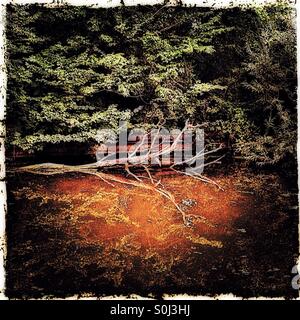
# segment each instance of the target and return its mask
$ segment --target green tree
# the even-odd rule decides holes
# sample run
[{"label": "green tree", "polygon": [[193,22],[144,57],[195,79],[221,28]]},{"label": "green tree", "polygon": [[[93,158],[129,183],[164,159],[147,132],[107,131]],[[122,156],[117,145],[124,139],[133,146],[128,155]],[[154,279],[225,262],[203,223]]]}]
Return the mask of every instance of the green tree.
[{"label": "green tree", "polygon": [[38,150],[48,144],[61,143],[93,143],[98,130],[104,128],[117,130],[119,120],[127,121],[130,126],[136,125],[151,128],[164,118],[169,128],[182,126],[187,118],[193,123],[208,123],[206,130],[207,141],[218,142],[230,137],[235,153],[257,164],[276,164],[288,159],[295,159],[296,121],[296,69],[294,11],[285,5],[277,5],[254,8],[213,9],[152,6],[99,9],[66,6],[56,9],[34,5],[30,6],[9,6],[8,11],[8,117],[7,121],[9,146],[16,146],[24,150]]},{"label": "green tree", "polygon": [[297,126],[296,93],[296,52],[295,17],[294,12],[285,6],[270,7],[260,8],[255,9],[256,17],[256,35],[249,34],[246,49],[247,56],[242,65],[240,76],[240,84],[239,91],[244,93],[244,97],[240,100],[247,115],[248,120],[253,129],[248,140],[240,141],[237,149],[248,159],[260,165],[269,164],[274,164],[296,157]]}]

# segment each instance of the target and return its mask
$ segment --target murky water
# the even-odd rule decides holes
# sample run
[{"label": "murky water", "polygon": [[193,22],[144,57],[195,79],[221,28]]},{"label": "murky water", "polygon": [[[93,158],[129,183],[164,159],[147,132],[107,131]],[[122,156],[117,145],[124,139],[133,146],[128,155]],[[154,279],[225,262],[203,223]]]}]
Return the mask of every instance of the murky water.
[{"label": "murky water", "polygon": [[160,180],[167,190],[173,193],[179,206],[189,217],[189,226],[183,225],[181,215],[172,202],[157,192],[117,183],[112,186],[93,176],[74,174],[45,177],[20,174],[9,179],[8,232],[9,236],[8,273],[8,294],[12,296],[39,296],[43,294],[63,295],[81,293],[89,293],[94,295],[130,293],[145,295],[171,293],[206,294],[229,293],[245,296],[293,296],[297,294],[291,287],[291,270],[297,257],[298,250],[297,227],[297,201],[296,190],[289,188],[277,174],[255,174],[241,171],[225,176],[219,175],[213,178],[225,191],[186,176],[156,174],[155,178]]}]

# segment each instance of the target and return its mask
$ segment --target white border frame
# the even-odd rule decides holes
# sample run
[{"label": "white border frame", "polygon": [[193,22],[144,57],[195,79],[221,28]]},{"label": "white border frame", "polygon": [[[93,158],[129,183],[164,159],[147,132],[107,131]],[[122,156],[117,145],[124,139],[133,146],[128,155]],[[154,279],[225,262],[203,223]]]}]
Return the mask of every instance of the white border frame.
[{"label": "white border frame", "polygon": [[[5,227],[7,204],[5,174],[5,150],[4,146],[5,138],[5,127],[6,97],[6,90],[7,80],[5,60],[6,45],[5,30],[5,17],[7,4],[17,4],[21,5],[30,4],[44,4],[50,7],[55,7],[67,4],[71,6],[84,6],[108,8],[122,5],[121,0],[59,0],[60,4],[52,0],[5,0],[0,5],[0,300],[7,300],[4,292],[5,288],[5,272],[6,242]],[[269,4],[279,2],[275,0],[186,0],[182,0],[181,4],[187,6],[212,7],[224,8],[238,6],[256,6]],[[240,300],[244,298],[238,297],[231,294],[224,294],[213,298],[205,296],[192,296],[186,295],[164,296],[164,300],[176,300],[180,299],[187,300]],[[123,0],[126,6],[163,4],[165,0]],[[298,15],[299,9],[299,3],[296,3],[297,19],[297,62],[300,57],[298,42],[300,36],[299,19]],[[300,165],[299,154],[300,156],[300,117],[298,113],[298,139],[297,143],[298,169]],[[129,298],[108,296],[103,300],[128,299],[147,299],[139,296],[133,295]],[[298,109],[300,98],[300,89],[299,61],[297,66],[298,82],[298,96],[297,107]],[[75,296],[66,299],[98,299],[88,296],[82,297]],[[177,0],[169,0],[169,6],[177,5]],[[261,297],[257,298],[251,298],[248,300],[254,300],[269,299],[266,297]],[[300,274],[300,255],[298,261],[298,274]],[[289,0],[288,3],[295,4],[296,0]],[[298,175],[298,185],[300,186],[299,173]],[[275,300],[284,300],[279,297]],[[300,220],[299,222],[299,235],[300,233]],[[298,194],[298,199],[300,203],[300,197]],[[300,245],[300,236],[299,239],[299,247]],[[43,299],[47,299],[46,295]],[[297,299],[300,300],[300,295]]]}]

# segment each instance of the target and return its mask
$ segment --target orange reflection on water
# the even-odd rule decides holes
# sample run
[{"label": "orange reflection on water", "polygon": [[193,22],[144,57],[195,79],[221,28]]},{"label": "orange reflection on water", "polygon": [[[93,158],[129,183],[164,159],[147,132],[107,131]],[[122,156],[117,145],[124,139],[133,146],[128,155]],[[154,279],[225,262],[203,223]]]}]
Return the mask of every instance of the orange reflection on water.
[{"label": "orange reflection on water", "polygon": [[51,187],[52,190],[59,190],[61,196],[67,196],[72,202],[72,212],[73,218],[77,219],[77,224],[80,235],[85,241],[99,243],[116,242],[123,238],[129,240],[142,248],[152,248],[160,251],[169,249],[186,250],[194,245],[212,246],[219,248],[223,247],[222,239],[233,232],[233,222],[246,211],[251,199],[251,195],[241,193],[235,189],[231,177],[218,177],[217,182],[224,187],[225,191],[220,190],[216,186],[198,181],[190,177],[176,175],[159,177],[167,190],[173,193],[177,202],[190,218],[191,223],[188,227],[183,224],[181,214],[170,201],[157,192],[116,183],[114,187],[93,176],[65,177],[54,182]]}]

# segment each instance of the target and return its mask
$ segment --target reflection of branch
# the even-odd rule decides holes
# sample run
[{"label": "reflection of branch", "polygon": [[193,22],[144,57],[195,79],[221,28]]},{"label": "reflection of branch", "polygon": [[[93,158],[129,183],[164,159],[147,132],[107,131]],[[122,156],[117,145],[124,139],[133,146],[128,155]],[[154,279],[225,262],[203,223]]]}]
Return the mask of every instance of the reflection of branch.
[{"label": "reflection of branch", "polygon": [[152,184],[154,184],[154,181],[149,170],[147,166],[143,166],[149,177]]},{"label": "reflection of branch", "polygon": [[[181,139],[183,135],[191,126],[187,120],[184,127],[173,141],[172,144],[155,152],[151,154],[151,150],[159,137],[160,131],[162,124],[158,124],[158,129],[151,144],[150,150],[145,154],[137,156],[135,152],[144,144],[145,140],[148,135],[144,135],[143,139],[127,157],[118,159],[108,159],[108,156],[96,162],[83,165],[67,165],[51,163],[45,163],[27,166],[14,169],[15,172],[25,172],[46,175],[51,175],[75,172],[94,175],[98,177],[113,187],[113,182],[121,183],[151,190],[159,193],[164,197],[173,203],[177,210],[181,213],[184,224],[188,224],[187,215],[177,203],[173,194],[165,189],[160,180],[153,179],[149,169],[151,159],[157,164],[161,165],[159,158],[166,154],[171,154],[182,140]],[[190,166],[195,160],[206,155],[216,152],[222,149],[224,145],[220,144],[217,148],[205,152],[204,148],[191,158],[177,163],[169,164],[169,168],[175,172],[188,176],[203,182],[212,184],[223,190],[220,185],[211,179],[202,175],[198,171],[206,166],[219,162],[225,155],[220,156],[216,160],[194,167]],[[127,179],[99,171],[102,168],[113,167],[117,165],[124,165],[125,172],[134,179]],[[139,165],[142,166],[149,177],[138,176],[131,171],[129,167],[135,167]],[[175,167],[186,165],[190,171],[175,169]],[[151,183],[146,183],[143,179],[148,179]],[[203,224],[207,222],[202,219]]]}]

